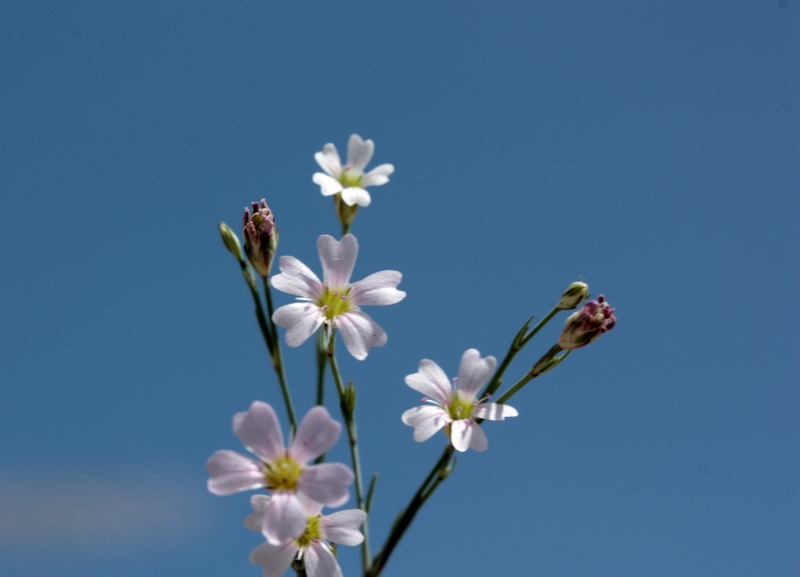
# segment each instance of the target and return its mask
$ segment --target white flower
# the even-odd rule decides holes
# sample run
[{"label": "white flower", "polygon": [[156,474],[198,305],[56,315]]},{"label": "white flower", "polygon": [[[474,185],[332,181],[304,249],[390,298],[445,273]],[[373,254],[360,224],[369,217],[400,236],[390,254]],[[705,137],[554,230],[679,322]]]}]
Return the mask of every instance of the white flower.
[{"label": "white flower", "polygon": [[321,186],[321,194],[328,196],[340,193],[343,201],[349,206],[356,204],[365,207],[370,204],[371,198],[365,187],[383,185],[389,181],[388,176],[394,172],[394,166],[390,164],[382,164],[365,174],[364,169],[371,159],[374,151],[374,144],[372,140],[363,141],[358,134],[351,134],[348,145],[348,164],[342,167],[339,155],[335,146],[331,143],[325,144],[322,151],[315,153],[315,159],[326,174],[317,172],[313,176],[313,182]]},{"label": "white flower", "polygon": [[274,312],[272,319],[276,324],[287,329],[286,342],[289,347],[297,347],[312,335],[324,323],[339,330],[349,352],[357,359],[362,360],[368,356],[369,347],[385,345],[387,338],[385,332],[367,315],[360,310],[360,305],[390,305],[398,302],[406,296],[405,292],[396,289],[402,278],[402,274],[396,271],[380,271],[352,284],[350,279],[358,252],[358,242],[352,234],[346,234],[340,242],[328,235],[318,237],[317,246],[324,274],[323,282],[307,267],[295,257],[282,256],[279,261],[281,274],[271,277],[271,285],[281,291],[298,296],[301,302],[282,306]]},{"label": "white flower", "polygon": [[354,478],[352,471],[342,463],[325,463],[308,466],[308,462],[327,452],[338,440],[342,426],[332,418],[324,407],[316,406],[305,415],[289,448],[284,448],[284,442],[277,416],[271,406],[256,400],[247,412],[237,413],[233,419],[234,432],[249,450],[262,460],[258,461],[232,451],[224,450],[215,452],[206,464],[209,473],[208,490],[217,495],[228,495],[241,491],[263,487],[272,492],[271,506],[264,522],[264,532],[270,541],[276,544],[301,536],[306,526],[306,517],[301,498],[330,506],[341,506],[349,497],[348,488]]},{"label": "white flower", "polygon": [[[354,546],[360,544],[364,538],[359,529],[366,518],[366,512],[357,509],[340,511],[326,516],[321,515],[321,506],[312,502],[305,501],[306,526],[301,536],[276,545],[268,541],[255,548],[250,556],[251,563],[264,566],[263,577],[281,577],[289,567],[295,558],[303,558],[307,577],[342,577],[342,572],[326,540],[342,545]],[[264,522],[271,507],[271,499],[264,495],[254,495],[250,500],[255,511],[245,519],[245,526],[249,529],[263,533]]]},{"label": "white flower", "polygon": [[402,422],[414,428],[414,441],[421,442],[427,440],[443,427],[450,438],[453,446],[457,450],[463,452],[470,448],[483,452],[488,446],[488,442],[482,429],[475,419],[501,420],[518,415],[517,409],[504,405],[493,403],[484,403],[476,399],[477,393],[490,377],[496,367],[496,359],[491,356],[481,359],[479,351],[470,348],[462,356],[456,388],[452,387],[446,375],[436,363],[424,358],[419,365],[419,372],[406,376],[405,381],[408,386],[426,395],[424,401],[430,404],[410,409],[402,415]]}]

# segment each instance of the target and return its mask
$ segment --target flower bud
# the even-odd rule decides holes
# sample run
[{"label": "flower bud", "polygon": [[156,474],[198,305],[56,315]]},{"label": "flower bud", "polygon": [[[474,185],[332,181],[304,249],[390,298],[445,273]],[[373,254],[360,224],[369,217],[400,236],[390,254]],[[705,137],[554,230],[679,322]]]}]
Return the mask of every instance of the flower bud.
[{"label": "flower bud", "polygon": [[562,294],[558,307],[561,310],[569,310],[574,309],[582,302],[590,296],[588,286],[585,282],[579,281],[571,284],[566,291]]},{"label": "flower bud", "polygon": [[278,231],[275,226],[274,217],[263,198],[260,203],[252,203],[252,216],[249,209],[245,208],[243,220],[243,234],[245,242],[245,252],[249,260],[259,275],[264,278],[268,277],[277,250],[278,240]]},{"label": "flower bud", "polygon": [[218,226],[222,240],[229,252],[240,261],[243,259],[239,239],[231,229],[221,220]]},{"label": "flower bud", "polygon": [[599,338],[601,334],[613,328],[616,322],[613,309],[605,301],[604,296],[600,295],[597,300],[588,301],[582,308],[568,317],[558,343],[562,349],[569,350],[580,348]]}]

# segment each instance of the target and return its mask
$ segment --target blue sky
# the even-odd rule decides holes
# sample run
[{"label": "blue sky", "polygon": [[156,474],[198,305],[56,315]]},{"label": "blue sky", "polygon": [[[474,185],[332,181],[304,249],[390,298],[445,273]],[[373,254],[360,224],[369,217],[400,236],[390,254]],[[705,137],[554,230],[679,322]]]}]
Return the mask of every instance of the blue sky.
[{"label": "blue sky", "polygon": [[[466,455],[414,524],[383,575],[506,574],[553,576],[796,575],[800,570],[800,399],[797,378],[798,201],[800,6],[795,0],[756,2],[585,2],[224,3],[220,2],[8,2],[0,6],[0,260],[0,576],[260,575],[246,558],[261,538],[242,527],[249,495],[218,498],[205,492],[205,461],[217,448],[240,449],[230,418],[256,399],[281,404],[243,281],[215,231],[220,219],[237,228],[243,207],[264,196],[277,217],[282,255],[293,255],[318,271],[316,236],[339,233],[332,205],[312,182],[313,154],[329,141],[343,151],[351,132],[376,141],[373,165],[390,161],[397,170],[353,224],[361,247],[355,279],[385,268],[403,271],[403,303],[370,311],[390,337],[363,362],[341,355],[343,375],[358,385],[363,468],[380,472],[372,524],[374,548],[442,449],[443,435],[418,446],[399,416],[420,399],[402,380],[428,357],[454,376],[465,348],[500,357],[527,316],[543,317],[570,281],[584,279],[617,308],[618,327],[514,397],[521,417],[486,427],[490,449]],[[284,351],[299,412],[313,404],[313,346]],[[558,338],[560,317],[538,336],[508,373],[513,380]],[[345,575],[358,575],[356,550],[341,554]],[[331,457],[347,460],[342,441]]]}]

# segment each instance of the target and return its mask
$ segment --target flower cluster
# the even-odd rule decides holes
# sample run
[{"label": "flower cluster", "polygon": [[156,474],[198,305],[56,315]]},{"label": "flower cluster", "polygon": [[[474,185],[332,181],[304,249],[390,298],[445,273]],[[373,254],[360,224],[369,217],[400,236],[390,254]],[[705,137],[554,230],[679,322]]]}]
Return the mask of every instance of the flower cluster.
[{"label": "flower cluster", "polygon": [[[245,527],[264,536],[264,541],[251,552],[250,561],[263,567],[263,577],[281,577],[290,568],[307,577],[342,577],[335,545],[360,545],[364,575],[377,577],[422,505],[453,470],[456,452],[485,451],[489,444],[482,423],[518,416],[518,411],[505,403],[531,380],[548,372],[567,358],[572,350],[584,347],[615,326],[616,316],[602,295],[590,301],[589,285],[582,281],[571,283],[548,315],[531,328],[532,317],[522,324],[500,366],[494,356],[483,357],[474,347],[463,352],[456,378],[451,381],[436,362],[423,358],[416,372],[405,377],[405,384],[423,395],[422,404],[402,412],[401,422],[413,428],[413,440],[422,443],[442,431],[446,437],[442,455],[396,520],[380,552],[372,558],[369,545],[368,519],[376,476],[365,492],[355,420],[356,388],[352,381],[345,386],[335,355],[337,334],[355,359],[365,360],[371,348],[387,344],[386,332],[360,307],[398,304],[407,294],[397,288],[403,278],[400,272],[386,269],[351,283],[359,248],[358,240],[349,231],[357,210],[372,203],[366,187],[386,184],[395,167],[386,163],[364,173],[374,151],[374,143],[354,133],[349,139],[347,164],[342,166],[336,147],[329,142],[314,157],[324,172],[312,176],[324,196],[332,196],[343,234],[340,240],[325,234],[318,237],[316,245],[322,269],[322,280],[295,256],[281,256],[278,261],[279,274],[270,276],[279,243],[274,216],[264,199],[245,209],[243,220],[244,252],[237,236],[224,222],[218,225],[224,244],[238,262],[256,305],[256,314],[280,387],[290,424],[290,438],[286,445],[276,411],[267,403],[255,400],[248,410],[233,416],[233,431],[253,457],[227,450],[216,451],[207,461],[209,491],[219,496],[263,488],[266,493],[251,496],[252,513],[245,520]],[[317,404],[297,423],[284,368],[277,326],[285,329],[285,344],[296,348],[317,333]],[[515,355],[559,312],[578,308],[583,307],[570,315],[557,343],[524,371],[520,379],[494,398]],[[328,367],[334,380],[353,465],[325,461],[326,453],[337,443],[343,428],[324,407],[325,373]],[[273,310],[272,288],[298,298]],[[339,508],[347,502],[353,485],[358,508],[323,514],[324,507]],[[256,273],[263,278],[263,303]]]}]

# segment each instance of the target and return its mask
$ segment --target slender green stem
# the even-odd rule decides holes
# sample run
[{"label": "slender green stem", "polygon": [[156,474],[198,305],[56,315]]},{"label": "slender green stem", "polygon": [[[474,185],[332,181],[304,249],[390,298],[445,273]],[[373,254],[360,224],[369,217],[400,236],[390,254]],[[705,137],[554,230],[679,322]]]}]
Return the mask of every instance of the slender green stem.
[{"label": "slender green stem", "polygon": [[263,336],[271,358],[273,357],[274,343],[273,337],[269,323],[265,316],[263,307],[257,286],[254,282],[251,284],[250,276],[252,273],[248,270],[246,262],[240,259],[239,263],[248,285],[255,305],[255,313]]},{"label": "slender green stem", "polygon": [[272,355],[273,365],[277,374],[293,435],[297,428],[297,421],[295,412],[286,378],[284,365],[282,358],[280,343],[275,325],[271,320],[274,312],[270,285],[267,278],[263,278],[263,282],[269,316],[268,320],[270,332],[273,344]]},{"label": "slender green stem", "polygon": [[316,405],[324,405],[324,393],[325,371],[327,360],[327,355],[324,330],[319,330],[317,333],[317,341],[316,356],[318,372],[317,385],[317,396]]},{"label": "slender green stem", "polygon": [[[327,350],[327,355],[336,388],[339,396],[341,409],[347,432],[354,472],[357,502],[359,509],[368,512],[363,487],[363,479],[357,443],[357,433],[354,413],[355,405],[354,395],[348,403],[335,354],[335,329],[331,329]],[[366,517],[362,527],[364,538],[361,547],[363,568],[365,573],[369,570],[371,563],[371,556],[369,547],[368,520]]]},{"label": "slender green stem", "polygon": [[527,343],[561,310],[557,305],[531,329],[530,332],[526,332],[530,320],[525,323],[513,341],[505,357],[489,382],[484,389],[479,398],[483,398],[492,395],[500,386],[502,382],[502,377],[504,373],[517,353],[522,350]]},{"label": "slender green stem", "polygon": [[544,317],[534,327],[523,339],[523,347],[534,336],[559,312],[563,310],[557,305]]},{"label": "slender green stem", "polygon": [[343,224],[342,227],[342,236],[344,236],[349,233],[350,233],[351,225],[350,223],[346,224]]},{"label": "slender green stem", "polygon": [[394,549],[414,519],[419,510],[437,487],[447,476],[450,470],[449,463],[454,451],[452,445],[448,444],[441,456],[410,501],[408,506],[401,513],[394,525],[384,545],[375,557],[369,570],[364,572],[364,577],[377,577],[382,571]]},{"label": "slender green stem", "polygon": [[[498,398],[495,402],[499,404],[503,404],[508,400],[530,381],[547,371],[560,362],[572,351],[568,351],[559,357],[555,356],[563,350],[557,343],[535,363],[531,370],[526,373],[522,378]],[[555,360],[554,364],[547,364]]]}]

